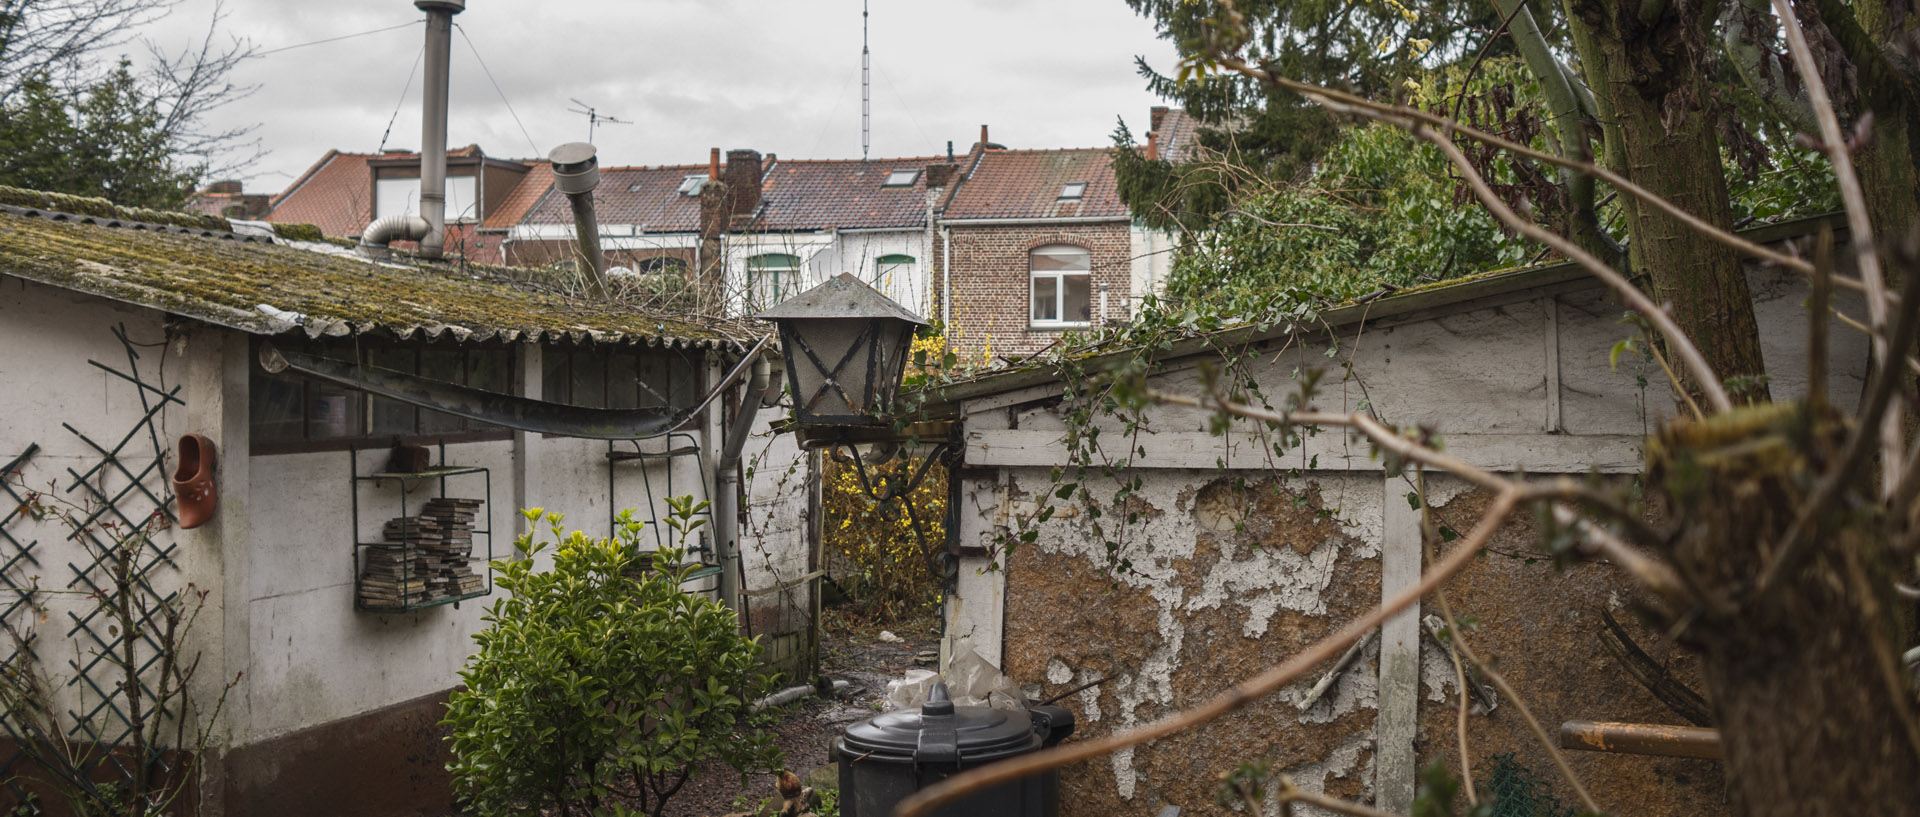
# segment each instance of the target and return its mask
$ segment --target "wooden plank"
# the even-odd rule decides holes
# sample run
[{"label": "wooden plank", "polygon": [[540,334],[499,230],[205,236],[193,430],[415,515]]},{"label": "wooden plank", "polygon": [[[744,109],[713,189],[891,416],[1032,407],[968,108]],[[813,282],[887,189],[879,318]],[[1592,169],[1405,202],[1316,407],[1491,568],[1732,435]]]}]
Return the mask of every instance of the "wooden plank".
[{"label": "wooden plank", "polygon": [[[1375,806],[1395,814],[1407,813],[1413,803],[1417,766],[1414,743],[1418,726],[1420,655],[1420,606],[1417,602],[1388,619],[1381,627],[1377,717],[1375,723]],[[1383,603],[1419,582],[1422,567],[1420,514],[1405,498],[1410,489],[1406,478],[1383,477],[1384,505],[1380,595]]]},{"label": "wooden plank", "polygon": [[[1261,470],[1296,468],[1315,471],[1379,471],[1382,463],[1370,457],[1369,446],[1334,429],[1308,439],[1303,447],[1289,450],[1284,457],[1274,457],[1266,442],[1251,434],[1237,433],[1223,439],[1204,432],[1141,433],[1138,445],[1146,451],[1132,460],[1135,468]],[[1446,452],[1472,465],[1504,472],[1555,473],[1637,473],[1641,468],[1642,437],[1634,435],[1462,434],[1441,436]],[[1050,467],[1068,462],[1063,432],[1047,430],[968,430],[963,463],[969,467]],[[1108,433],[1103,442],[1118,450],[1128,444],[1116,433]]]},{"label": "wooden plank", "polygon": [[1545,330],[1544,335],[1546,408],[1545,429],[1548,433],[1558,433],[1563,430],[1562,387],[1559,347],[1558,297],[1544,298]]}]

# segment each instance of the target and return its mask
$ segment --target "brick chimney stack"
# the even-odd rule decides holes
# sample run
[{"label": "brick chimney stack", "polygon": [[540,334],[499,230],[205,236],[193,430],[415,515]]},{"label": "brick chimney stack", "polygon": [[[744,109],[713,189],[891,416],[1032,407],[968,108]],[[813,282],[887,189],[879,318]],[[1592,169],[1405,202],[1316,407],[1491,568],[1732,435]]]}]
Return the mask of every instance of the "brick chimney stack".
[{"label": "brick chimney stack", "polygon": [[716,181],[720,178],[721,168],[721,163],[720,148],[714,147],[710,150],[709,181]]},{"label": "brick chimney stack", "polygon": [[1168,114],[1169,110],[1168,106],[1154,106],[1150,108],[1150,133],[1160,129],[1164,117]]},{"label": "brick chimney stack", "polygon": [[983,150],[990,142],[988,124],[981,124],[979,142]]},{"label": "brick chimney stack", "polygon": [[728,189],[728,213],[736,219],[751,215],[761,203],[762,156],[758,151],[747,149],[735,149],[727,152],[723,177]]}]

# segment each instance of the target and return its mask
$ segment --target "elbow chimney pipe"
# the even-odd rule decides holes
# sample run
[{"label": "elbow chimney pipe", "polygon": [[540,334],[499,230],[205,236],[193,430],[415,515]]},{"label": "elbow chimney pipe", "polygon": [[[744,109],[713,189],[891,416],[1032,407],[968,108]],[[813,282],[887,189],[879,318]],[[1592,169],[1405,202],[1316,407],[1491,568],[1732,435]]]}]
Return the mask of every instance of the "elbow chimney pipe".
[{"label": "elbow chimney pipe", "polygon": [[399,214],[375,220],[363,230],[358,249],[362,254],[375,259],[386,259],[389,255],[389,243],[394,240],[408,240],[419,241],[431,231],[428,222],[419,216],[410,214]]},{"label": "elbow chimney pipe", "polygon": [[438,260],[444,254],[445,208],[446,136],[451,17],[465,9],[465,0],[415,0],[414,6],[427,14],[425,53],[426,73],[423,106],[423,136],[421,148],[420,216],[392,216],[374,221],[363,230],[358,250],[371,258],[386,258],[389,253],[388,243],[394,240],[415,240],[421,257]]},{"label": "elbow chimney pipe", "polygon": [[552,150],[549,156],[553,169],[555,187],[568,197],[574,219],[578,246],[588,285],[598,299],[605,300],[608,295],[604,275],[606,265],[599,241],[597,221],[592,195],[600,180],[595,147],[589,143],[574,142],[564,144]]}]

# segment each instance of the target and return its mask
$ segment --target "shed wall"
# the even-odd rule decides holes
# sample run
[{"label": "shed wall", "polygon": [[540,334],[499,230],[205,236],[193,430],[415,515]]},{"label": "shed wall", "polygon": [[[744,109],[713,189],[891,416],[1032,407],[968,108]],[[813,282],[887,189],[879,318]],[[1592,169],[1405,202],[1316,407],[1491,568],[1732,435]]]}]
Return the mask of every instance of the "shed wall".
[{"label": "shed wall", "polygon": [[[949,606],[949,650],[971,646],[1047,696],[1100,677],[1105,683],[1063,701],[1080,713],[1084,735],[1099,735],[1186,709],[1331,631],[1416,579],[1421,565],[1419,514],[1410,507],[1408,478],[1386,476],[1366,444],[1330,430],[1276,455],[1272,433],[1239,421],[1222,437],[1209,433],[1210,412],[1165,405],[1150,408],[1144,434],[1124,439],[1121,420],[1098,418],[1109,455],[1137,449],[1121,479],[1141,478],[1139,494],[1124,508],[1102,507],[1110,531],[1122,512],[1142,515],[1121,548],[1133,571],[1108,575],[1106,551],[1078,509],[1067,505],[1039,528],[1038,541],[1013,552],[962,558],[959,588]],[[1612,366],[1612,346],[1633,333],[1610,295],[1579,284],[1503,295],[1399,317],[1253,355],[1248,373],[1276,405],[1297,390],[1295,369],[1330,368],[1311,405],[1328,411],[1371,411],[1391,423],[1437,429],[1449,453],[1496,472],[1635,474],[1643,435],[1673,410],[1657,366],[1630,353]],[[1418,611],[1396,617],[1322,702],[1302,714],[1295,706],[1325,667],[1211,726],[1065,771],[1063,815],[1148,813],[1164,803],[1206,809],[1219,776],[1243,759],[1266,758],[1301,784],[1403,810],[1413,796],[1415,768],[1437,758],[1458,769],[1451,719],[1458,692],[1445,653],[1419,634],[1419,615],[1435,612],[1429,597]],[[1568,719],[1681,723],[1607,657],[1595,637],[1602,609],[1631,625],[1631,587],[1603,564],[1579,564],[1560,572],[1540,555],[1528,520],[1503,527],[1492,550],[1453,585],[1453,608],[1481,622],[1468,636],[1516,681],[1549,729]],[[978,398],[963,408],[967,448],[960,481],[962,553],[993,546],[1052,491],[1051,468],[1069,464],[1057,387],[1039,387]],[[1724,809],[1718,763],[1585,754],[1575,760],[1603,809],[1625,813],[1714,814]],[[1751,274],[1775,399],[1792,399],[1804,391],[1804,285],[1784,272]],[[1509,705],[1469,724],[1480,752],[1510,752],[1565,803],[1575,802]],[[1843,409],[1857,401],[1868,355],[1857,333],[1835,326],[1829,392]],[[1456,530],[1467,531],[1487,498],[1437,475],[1428,498]],[[1168,393],[1203,393],[1202,377],[1190,359],[1166,362],[1151,385]],[[1687,678],[1689,662],[1654,633],[1635,631],[1642,645]],[[1089,488],[1104,500],[1117,484],[1094,475]],[[1473,757],[1479,775],[1491,761]]]}]

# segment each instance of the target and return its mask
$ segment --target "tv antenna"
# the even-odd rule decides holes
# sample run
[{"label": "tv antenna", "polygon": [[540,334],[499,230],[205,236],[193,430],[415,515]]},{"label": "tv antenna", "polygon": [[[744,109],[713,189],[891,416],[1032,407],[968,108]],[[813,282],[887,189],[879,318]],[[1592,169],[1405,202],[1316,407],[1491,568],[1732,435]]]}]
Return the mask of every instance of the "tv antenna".
[{"label": "tv antenna", "polygon": [[568,112],[587,116],[589,120],[589,132],[587,142],[592,143],[595,126],[599,124],[633,124],[633,122],[608,115],[599,114],[596,108],[575,98],[569,98],[579,108],[567,108]]}]

